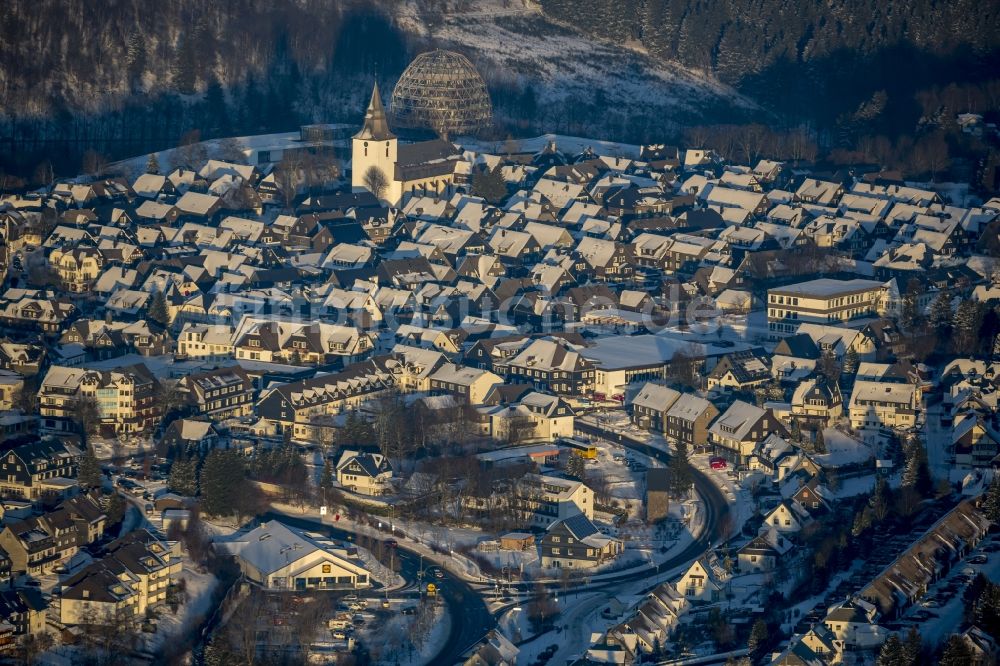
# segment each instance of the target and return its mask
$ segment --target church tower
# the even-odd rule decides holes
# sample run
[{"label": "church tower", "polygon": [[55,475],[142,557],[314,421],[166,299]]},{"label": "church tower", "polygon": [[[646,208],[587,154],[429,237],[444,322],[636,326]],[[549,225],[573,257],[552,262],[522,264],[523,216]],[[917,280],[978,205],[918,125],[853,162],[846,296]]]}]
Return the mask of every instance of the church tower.
[{"label": "church tower", "polygon": [[385,188],[379,198],[393,202],[398,201],[401,195],[400,186],[395,177],[395,167],[397,160],[397,138],[390,130],[376,81],[361,130],[352,139],[352,191],[367,191],[366,174],[374,167],[381,171],[385,178]]}]

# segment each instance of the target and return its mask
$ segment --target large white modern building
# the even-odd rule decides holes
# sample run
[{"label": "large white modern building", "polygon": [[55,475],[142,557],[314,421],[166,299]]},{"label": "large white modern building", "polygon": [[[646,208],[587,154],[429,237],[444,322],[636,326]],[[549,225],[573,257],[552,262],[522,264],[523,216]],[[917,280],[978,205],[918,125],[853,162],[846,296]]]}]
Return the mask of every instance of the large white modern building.
[{"label": "large white modern building", "polygon": [[895,284],[863,279],[841,280],[822,278],[768,290],[768,327],[772,337],[781,337],[794,333],[801,323],[831,324],[849,321],[858,318],[884,315],[892,301],[891,294]]}]

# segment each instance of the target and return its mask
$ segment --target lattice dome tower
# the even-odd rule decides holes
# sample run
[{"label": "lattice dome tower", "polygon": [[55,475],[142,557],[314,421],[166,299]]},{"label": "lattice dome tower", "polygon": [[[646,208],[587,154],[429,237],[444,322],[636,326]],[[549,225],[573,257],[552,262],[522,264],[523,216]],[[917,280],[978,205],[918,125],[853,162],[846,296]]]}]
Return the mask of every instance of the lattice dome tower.
[{"label": "lattice dome tower", "polygon": [[472,134],[490,125],[492,119],[492,109],[489,94],[484,82],[472,63],[464,55],[444,50],[436,50],[419,54],[405,70],[394,89],[389,106],[393,125],[397,128],[431,129],[446,139],[449,135]]}]

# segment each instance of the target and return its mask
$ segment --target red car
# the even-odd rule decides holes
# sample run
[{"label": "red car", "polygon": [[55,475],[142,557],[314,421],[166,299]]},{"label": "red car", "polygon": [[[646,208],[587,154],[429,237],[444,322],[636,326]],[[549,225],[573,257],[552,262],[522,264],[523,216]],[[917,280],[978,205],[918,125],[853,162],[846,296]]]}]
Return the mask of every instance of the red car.
[{"label": "red car", "polygon": [[724,458],[716,456],[709,459],[710,467],[716,470],[726,469],[727,465],[727,462]]}]

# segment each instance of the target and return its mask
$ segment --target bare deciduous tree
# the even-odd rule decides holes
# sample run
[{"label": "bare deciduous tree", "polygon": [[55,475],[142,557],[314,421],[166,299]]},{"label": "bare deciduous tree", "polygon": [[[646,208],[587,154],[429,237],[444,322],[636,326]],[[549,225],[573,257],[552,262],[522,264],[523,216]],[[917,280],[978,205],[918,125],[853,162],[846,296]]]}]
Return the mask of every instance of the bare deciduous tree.
[{"label": "bare deciduous tree", "polygon": [[388,188],[389,182],[384,172],[378,167],[373,165],[366,170],[363,178],[365,186],[376,198],[381,199]]}]

